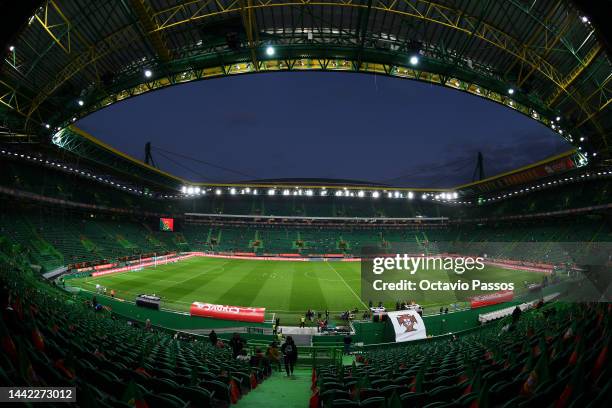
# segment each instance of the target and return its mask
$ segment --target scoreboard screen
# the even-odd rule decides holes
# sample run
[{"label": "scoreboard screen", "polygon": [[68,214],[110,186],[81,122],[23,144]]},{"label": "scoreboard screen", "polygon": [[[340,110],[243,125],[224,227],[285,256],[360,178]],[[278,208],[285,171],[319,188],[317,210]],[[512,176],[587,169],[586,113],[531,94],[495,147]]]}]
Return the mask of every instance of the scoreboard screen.
[{"label": "scoreboard screen", "polygon": [[174,231],[174,219],[172,218],[160,218],[160,224],[159,222],[160,230],[161,231]]}]

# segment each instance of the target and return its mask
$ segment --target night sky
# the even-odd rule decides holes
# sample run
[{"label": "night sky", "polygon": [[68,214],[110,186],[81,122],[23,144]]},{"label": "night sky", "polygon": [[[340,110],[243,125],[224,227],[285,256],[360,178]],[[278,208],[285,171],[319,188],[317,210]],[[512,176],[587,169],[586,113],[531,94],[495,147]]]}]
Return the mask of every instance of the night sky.
[{"label": "night sky", "polygon": [[118,103],[82,119],[77,125],[102,140],[138,159],[144,159],[144,143],[151,140],[156,164],[162,169],[194,181],[239,181],[267,178],[340,178],[412,187],[450,187],[471,181],[478,150],[483,152],[486,177],[513,169],[570,149],[559,136],[539,123],[500,105],[472,95],[420,82],[363,74],[309,72],[250,75],[196,82],[172,87]]}]

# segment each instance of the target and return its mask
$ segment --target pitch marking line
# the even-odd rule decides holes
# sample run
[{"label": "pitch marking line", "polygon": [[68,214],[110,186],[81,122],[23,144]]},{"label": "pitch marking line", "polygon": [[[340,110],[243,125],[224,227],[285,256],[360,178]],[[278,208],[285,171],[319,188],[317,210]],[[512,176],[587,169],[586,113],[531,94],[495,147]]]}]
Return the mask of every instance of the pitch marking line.
[{"label": "pitch marking line", "polygon": [[356,293],[348,284],[346,281],[331,264],[327,261],[326,262],[327,266],[331,268],[337,275],[342,281],[346,286],[353,294],[366,309],[368,311],[368,307]]}]

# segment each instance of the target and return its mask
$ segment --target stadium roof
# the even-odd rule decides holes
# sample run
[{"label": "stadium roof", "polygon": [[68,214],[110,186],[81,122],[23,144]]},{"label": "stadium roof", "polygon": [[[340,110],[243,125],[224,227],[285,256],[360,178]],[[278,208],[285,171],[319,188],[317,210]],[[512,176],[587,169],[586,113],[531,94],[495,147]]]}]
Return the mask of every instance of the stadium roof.
[{"label": "stadium roof", "polygon": [[[118,101],[178,83],[250,73],[311,70],[374,73],[438,84],[470,93],[504,105],[548,125],[584,152],[599,154],[598,158],[610,158],[612,123],[610,107],[612,68],[603,32],[597,29],[608,16],[606,9],[581,11],[578,7],[598,7],[588,2],[510,0],[502,2],[478,0],[439,1],[401,0],[215,0],[63,0],[27,1],[3,13],[5,57],[0,69],[0,119],[7,135],[50,136],[79,118]],[[247,95],[238,103],[247,105],[257,100],[258,95]]]}]

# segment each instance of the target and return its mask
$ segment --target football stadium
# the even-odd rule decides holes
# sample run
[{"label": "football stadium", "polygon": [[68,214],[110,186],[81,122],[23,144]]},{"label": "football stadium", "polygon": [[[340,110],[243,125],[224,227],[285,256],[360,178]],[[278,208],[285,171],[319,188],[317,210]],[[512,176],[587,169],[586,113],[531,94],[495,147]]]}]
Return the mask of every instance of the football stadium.
[{"label": "football stadium", "polygon": [[566,0],[399,0],[14,0],[0,3],[0,243],[0,404],[4,406],[182,408],[192,407],[429,408],[609,407],[612,401],[612,129],[612,39],[606,34],[612,13],[610,1]]}]

